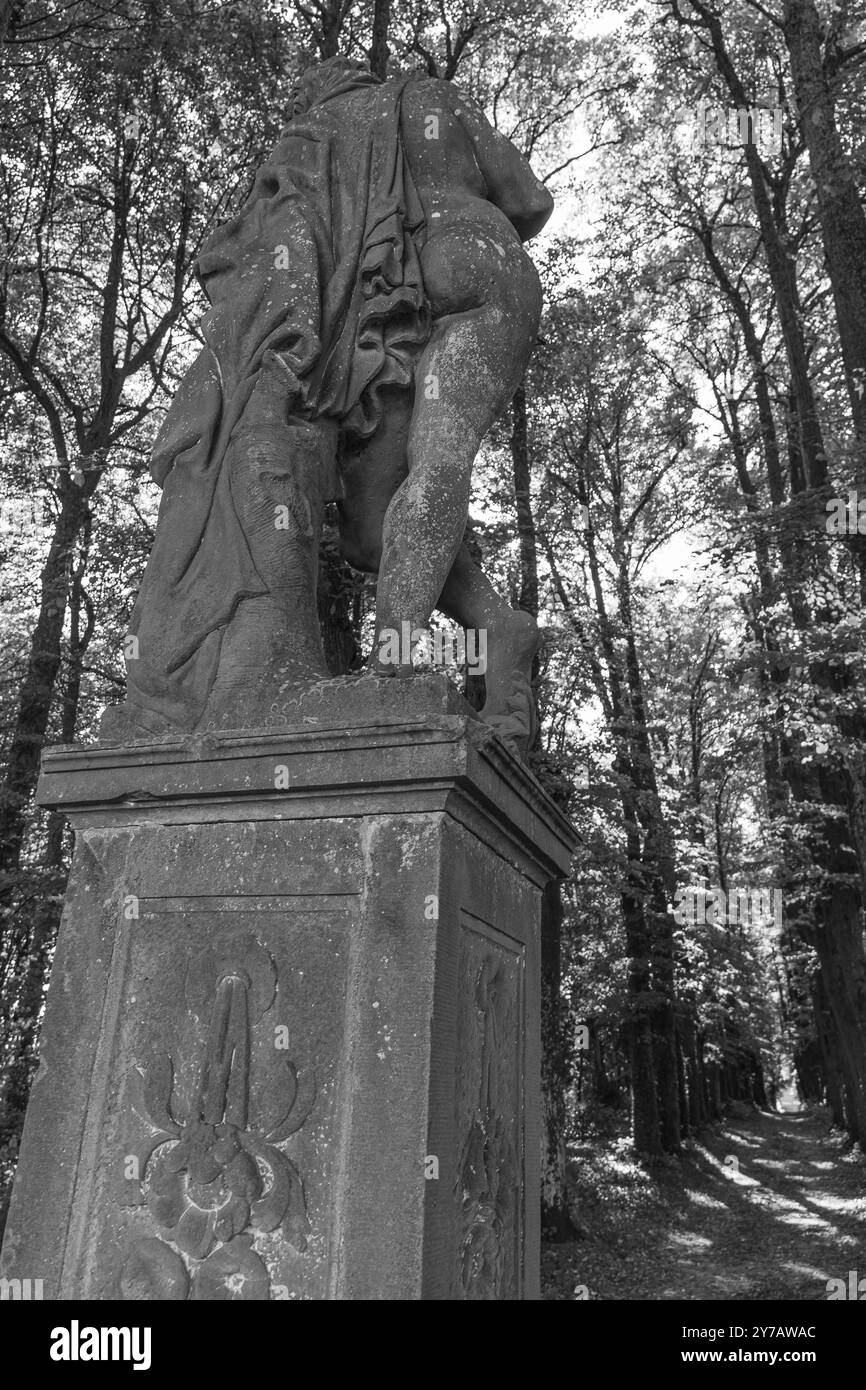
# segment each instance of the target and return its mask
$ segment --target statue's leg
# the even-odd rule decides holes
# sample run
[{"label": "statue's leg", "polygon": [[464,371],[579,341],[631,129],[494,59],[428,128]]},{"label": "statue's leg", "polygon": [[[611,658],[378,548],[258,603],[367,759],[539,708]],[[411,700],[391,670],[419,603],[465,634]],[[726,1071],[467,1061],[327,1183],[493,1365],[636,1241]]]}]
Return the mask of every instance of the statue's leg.
[{"label": "statue's leg", "polygon": [[385,515],[392,498],[407,476],[407,448],[413,405],[412,393],[404,389],[392,388],[382,393],[383,412],[375,434],[366,440],[345,440],[342,451],[340,472],[343,495],[338,504],[340,547],[343,558],[356,569],[370,573],[378,573],[382,550],[382,530]]},{"label": "statue's leg", "polygon": [[[482,715],[505,736],[524,743],[531,737],[534,710],[529,683],[532,661],[537,645],[537,625],[529,613],[513,609],[492,585],[465,543],[461,545],[436,606],[451,619],[466,628],[485,632],[487,645],[486,700]],[[406,393],[395,393],[381,427],[371,439],[348,445],[343,456],[343,498],[339,505],[341,550],[345,560],[361,571],[377,574],[381,565],[383,523],[390,501],[407,474],[405,455],[413,403]]]},{"label": "statue's leg", "polygon": [[398,629],[403,621],[424,627],[444,587],[462,541],[467,518],[473,460],[488,428],[507,406],[522,377],[537,334],[542,298],[537,273],[516,238],[495,237],[485,228],[458,224],[434,236],[421,253],[424,281],[435,319],[430,339],[416,366],[414,403],[407,441],[408,477],[398,488],[386,512],[383,536],[383,557],[377,596],[377,630]]},{"label": "statue's leg", "polygon": [[[488,628],[488,700],[484,714],[491,722],[518,721],[502,731],[525,740],[531,733],[529,679],[537,638],[532,616],[509,609],[461,547],[467,518],[473,460],[488,429],[505,408],[520,382],[537,333],[541,302],[537,272],[517,242],[500,242],[474,229],[456,227],[429,242],[423,256],[425,284],[438,317],[429,342],[417,366],[415,400],[407,441],[408,476],[392,498],[384,520],[382,561],[377,596],[377,652],[383,648],[379,639],[405,622],[423,628],[436,604],[465,626]],[[381,674],[394,674],[394,668],[380,663]],[[456,305],[471,306],[456,313]]]},{"label": "statue's leg", "polygon": [[522,754],[526,752],[535,734],[535,704],[531,683],[533,661],[538,645],[538,625],[530,613],[512,608],[494,588],[464,543],[459,550],[438,603],[440,610],[464,627],[486,632],[485,703],[480,714],[507,741],[515,743]]}]

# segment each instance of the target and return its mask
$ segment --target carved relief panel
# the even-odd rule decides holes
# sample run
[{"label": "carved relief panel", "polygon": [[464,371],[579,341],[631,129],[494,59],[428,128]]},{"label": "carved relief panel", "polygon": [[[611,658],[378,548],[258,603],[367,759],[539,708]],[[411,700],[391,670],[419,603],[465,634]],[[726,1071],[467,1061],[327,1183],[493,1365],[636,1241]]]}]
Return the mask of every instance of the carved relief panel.
[{"label": "carved relief panel", "polygon": [[328,1298],[333,1226],[332,1193],[338,1152],[349,917],[307,901],[288,910],[245,910],[240,899],[216,912],[197,902],[141,902],[141,914],[116,947],[116,989],[122,999],[114,1044],[104,1057],[109,1076],[102,1103],[94,1087],[91,1120],[93,1162],[81,1166],[94,1175],[78,1245],[78,1259],[108,1272],[90,1298],[225,1300]]},{"label": "carved relief panel", "polygon": [[457,1023],[456,1131],[458,1142],[455,1197],[458,1205],[457,1296],[469,1300],[518,1299],[521,1293],[523,1221],[522,1160],[524,1139],[522,1106],[524,947],[488,925],[463,913],[458,976],[460,992]]}]

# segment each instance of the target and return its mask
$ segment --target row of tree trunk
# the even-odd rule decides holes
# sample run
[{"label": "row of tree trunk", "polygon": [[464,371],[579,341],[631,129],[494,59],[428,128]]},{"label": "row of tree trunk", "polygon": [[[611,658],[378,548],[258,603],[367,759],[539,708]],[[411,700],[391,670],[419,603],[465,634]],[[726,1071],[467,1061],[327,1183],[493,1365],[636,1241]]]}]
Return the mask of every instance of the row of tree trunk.
[{"label": "row of tree trunk", "polygon": [[[787,595],[793,624],[808,645],[817,624],[831,629],[845,611],[829,596],[815,609],[803,597],[807,581],[833,573],[825,538],[815,524],[795,542],[788,539],[778,547],[779,571],[774,571],[766,538],[757,533],[754,552],[761,593],[753,611],[753,627],[766,651],[770,676],[765,679],[764,759],[769,806],[796,857],[796,843],[808,842],[813,862],[804,869],[792,868],[786,896],[801,939],[814,949],[820,967],[814,1019],[837,1116],[855,1140],[866,1142],[866,957],[863,946],[863,914],[866,867],[864,754],[866,721],[862,692],[853,688],[848,666],[829,655],[809,666],[814,711],[836,734],[843,750],[816,764],[805,758],[802,740],[787,730],[779,708],[789,673],[777,659],[781,645],[770,610],[777,589]],[[839,136],[833,91],[839,60],[812,0],[786,0],[782,25],[790,59],[799,123],[809,157],[851,411],[850,485],[864,489],[866,430],[866,221],[855,174]],[[763,458],[773,508],[783,507],[788,498],[815,499],[812,512],[820,517],[828,490],[827,453],[811,380],[795,258],[790,254],[780,174],[771,177],[754,142],[745,144],[746,167],[789,370],[789,408],[781,446],[771,399],[769,375],[748,305],[723,268],[707,222],[695,228],[709,266],[733,310],[751,364],[761,425]],[[749,94],[729,50],[719,15],[701,0],[692,0],[693,18],[679,20],[705,31],[718,73],[737,108],[749,107]],[[747,505],[754,505],[755,489],[741,458],[737,472]],[[864,597],[862,537],[848,539]],[[781,460],[788,455],[787,487]],[[736,447],[736,420],[729,429]]]}]

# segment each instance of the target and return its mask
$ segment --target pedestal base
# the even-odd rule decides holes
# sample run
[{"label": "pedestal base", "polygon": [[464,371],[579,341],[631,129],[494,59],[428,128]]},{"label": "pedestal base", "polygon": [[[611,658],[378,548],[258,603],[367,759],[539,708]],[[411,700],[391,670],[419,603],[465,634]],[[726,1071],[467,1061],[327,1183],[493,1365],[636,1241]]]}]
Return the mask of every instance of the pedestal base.
[{"label": "pedestal base", "polygon": [[539,934],[541,889],[553,874],[568,872],[572,829],[529,774],[475,718],[444,677],[326,682],[299,702],[297,726],[274,732],[186,739],[122,748],[48,750],[43,761],[40,801],[66,811],[78,834],[47,1008],[39,1071],[28,1112],[4,1250],[4,1276],[44,1280],[45,1297],[72,1299],[513,1299],[538,1297],[539,1183]]}]

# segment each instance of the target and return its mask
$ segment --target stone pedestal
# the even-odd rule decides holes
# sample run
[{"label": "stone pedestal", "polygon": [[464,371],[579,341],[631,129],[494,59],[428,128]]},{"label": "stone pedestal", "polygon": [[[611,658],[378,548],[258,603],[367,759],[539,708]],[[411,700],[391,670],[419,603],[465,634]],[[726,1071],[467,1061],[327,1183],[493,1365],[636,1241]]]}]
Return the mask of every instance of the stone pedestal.
[{"label": "stone pedestal", "polygon": [[28,1112],[4,1251],[4,1276],[44,1280],[45,1297],[72,1299],[519,1299],[539,1296],[539,933],[541,888],[569,867],[573,831],[527,771],[490,733],[442,676],[400,681],[348,680],[320,685],[301,698],[292,728],[107,748],[57,748],[44,754],[39,800],[67,812],[78,836],[51,985],[38,1075]]}]

